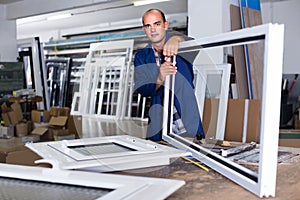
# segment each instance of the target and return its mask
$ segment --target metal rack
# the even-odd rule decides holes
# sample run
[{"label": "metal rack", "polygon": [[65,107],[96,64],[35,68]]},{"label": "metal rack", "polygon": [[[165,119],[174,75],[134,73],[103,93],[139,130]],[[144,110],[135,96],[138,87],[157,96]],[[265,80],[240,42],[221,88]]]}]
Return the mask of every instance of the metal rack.
[{"label": "metal rack", "polygon": [[47,83],[49,88],[50,96],[50,106],[58,106],[63,107],[67,106],[67,103],[69,95],[70,72],[71,63],[71,59],[69,58],[64,58],[52,57],[47,59],[46,60],[47,76]]}]

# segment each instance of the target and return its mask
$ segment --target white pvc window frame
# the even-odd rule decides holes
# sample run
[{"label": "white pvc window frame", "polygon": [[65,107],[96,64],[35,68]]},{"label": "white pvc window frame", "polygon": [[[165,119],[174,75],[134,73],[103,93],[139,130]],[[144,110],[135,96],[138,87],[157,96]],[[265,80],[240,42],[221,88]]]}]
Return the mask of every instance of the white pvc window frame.
[{"label": "white pvc window frame", "polygon": [[26,39],[18,40],[18,48],[27,48],[31,47],[32,56],[33,64],[33,76],[35,83],[35,88],[36,95],[43,97],[42,102],[37,102],[38,109],[45,110],[49,110],[50,106],[50,100],[47,82],[46,68],[45,63],[46,63],[44,59],[44,52],[43,47],[39,40],[39,36],[34,38],[30,38]]},{"label": "white pvc window frame", "polygon": [[[129,140],[129,138],[125,139],[119,136],[115,137],[103,137],[90,139],[72,140],[59,142],[50,143],[47,145],[78,161],[96,159],[117,157],[130,156],[140,154],[147,154],[157,152],[162,152],[162,150],[158,148],[154,148],[150,145],[145,143],[144,144],[139,142],[138,141],[134,142],[135,139]],[[92,153],[91,151],[89,155],[85,155],[80,153],[72,149],[74,148],[82,146],[88,150],[88,146],[97,145],[105,145],[107,144],[112,144],[119,145],[128,149],[128,151],[112,153]]]},{"label": "white pvc window frame", "polygon": [[80,115],[79,109],[81,98],[81,96],[79,92],[74,92],[73,98],[72,101],[71,109],[72,111],[72,115]]},{"label": "white pvc window frame", "polygon": [[[26,166],[7,164],[0,164],[0,177],[10,178],[28,181],[28,189],[32,181],[43,182],[47,182],[53,184],[66,184],[66,185],[87,187],[112,190],[105,195],[96,199],[102,200],[117,199],[131,200],[136,199],[145,199],[149,200],[156,199],[165,199],[174,192],[185,184],[185,181],[178,180],[155,178],[150,178],[134,176],[118,175],[99,173],[64,170],[56,168],[49,168]],[[26,194],[24,194],[24,198],[26,198]]]},{"label": "white pvc window frame", "polygon": [[231,64],[221,64],[223,65],[217,64],[219,65],[194,65],[194,73],[196,78],[195,83],[195,92],[198,105],[200,112],[200,116],[203,116],[206,90],[208,86],[208,77],[211,75],[221,75],[220,88],[220,92],[216,98],[219,99],[218,110],[218,116],[216,130],[215,139],[224,140],[225,131],[226,119],[228,99],[228,93],[225,91],[229,91],[229,85],[231,69]]},{"label": "white pvc window frame", "polygon": [[282,69],[283,55],[284,25],[274,24],[266,24],[262,25],[220,34],[215,36],[198,39],[181,43],[179,49],[179,54],[185,52],[203,50],[213,48],[218,48],[255,43],[258,42],[264,42],[264,53],[263,80],[261,106],[260,142],[259,149],[260,153],[259,158],[259,168],[257,173],[233,162],[211,151],[172,133],[168,125],[171,121],[172,111],[168,114],[168,106],[172,107],[173,102],[167,100],[170,96],[169,88],[173,88],[174,78],[167,77],[166,81],[164,107],[163,136],[164,140],[177,147],[191,152],[194,157],[238,184],[260,197],[264,197],[275,196],[276,184],[279,125]]},{"label": "white pvc window frame", "polygon": [[[74,169],[86,171],[105,172],[119,171],[132,169],[136,169],[148,167],[161,166],[170,164],[170,159],[182,156],[184,156],[186,152],[170,147],[132,136],[124,135],[118,135],[116,136],[112,136],[89,138],[76,139],[72,140],[56,141],[33,143],[27,143],[24,145],[33,151],[43,158],[44,162],[54,165],[65,170],[72,170]],[[95,146],[109,143],[113,143],[134,150],[132,151],[99,153],[93,149],[91,150],[87,147],[90,145],[95,145]],[[87,154],[81,154],[72,149],[72,147],[79,147],[86,148]]]},{"label": "white pvc window frame", "polygon": [[[76,113],[92,118],[102,117],[114,119],[124,119],[126,107],[130,98],[128,97],[130,88],[129,83],[130,69],[132,58],[134,40],[122,40],[118,41],[114,41],[94,43],[90,44],[89,53],[86,59],[84,74],[81,78],[80,85],[80,90],[79,92],[81,97],[78,111],[73,109],[75,107],[72,106],[71,114]],[[107,108],[106,113],[101,114],[101,110],[103,101],[104,90],[108,93],[108,97],[116,97],[116,100],[107,102]],[[119,76],[118,80],[111,77],[116,74],[110,74],[109,71],[113,73],[114,70],[118,70]],[[111,87],[107,89],[103,88],[105,84],[111,84]],[[98,105],[98,109],[95,110],[96,105]],[[100,83],[101,88],[98,87]],[[95,100],[99,98],[98,102]],[[98,93],[99,97],[96,97]],[[112,78],[110,81],[109,78]],[[118,66],[111,66],[116,65]]]}]

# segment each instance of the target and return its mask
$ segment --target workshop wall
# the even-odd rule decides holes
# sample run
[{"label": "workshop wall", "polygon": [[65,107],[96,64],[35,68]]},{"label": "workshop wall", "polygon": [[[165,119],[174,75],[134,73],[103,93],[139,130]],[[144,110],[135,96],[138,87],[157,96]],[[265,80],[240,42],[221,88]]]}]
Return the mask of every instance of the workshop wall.
[{"label": "workshop wall", "polygon": [[16,21],[14,20],[9,20],[5,19],[5,12],[6,14],[5,6],[0,6],[0,54],[0,61],[16,61],[17,54],[17,50]]},{"label": "workshop wall", "polygon": [[263,23],[277,23],[284,24],[285,28],[284,47],[284,53],[283,74],[296,74],[300,73],[299,61],[300,43],[299,34],[300,36],[300,28],[299,24],[300,14],[299,10],[300,10],[300,0],[288,0],[286,1],[278,1],[262,3],[261,6],[263,21]]}]

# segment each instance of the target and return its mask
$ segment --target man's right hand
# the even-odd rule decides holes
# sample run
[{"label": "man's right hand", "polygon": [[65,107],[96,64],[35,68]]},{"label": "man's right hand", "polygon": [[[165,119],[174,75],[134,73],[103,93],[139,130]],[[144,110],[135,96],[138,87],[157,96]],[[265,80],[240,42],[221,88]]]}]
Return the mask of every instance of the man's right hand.
[{"label": "man's right hand", "polygon": [[163,65],[162,63],[159,69],[159,73],[158,78],[160,81],[165,81],[165,79],[167,75],[171,75],[176,74],[177,70],[177,67],[172,65],[174,64],[171,62],[166,61],[165,63],[164,61]]},{"label": "man's right hand", "polygon": [[162,85],[163,85],[164,82],[167,75],[171,75],[176,74],[177,70],[177,68],[175,65],[174,67],[172,62],[167,61],[165,62],[164,63],[160,65],[159,69],[159,73],[157,79],[157,89]]}]

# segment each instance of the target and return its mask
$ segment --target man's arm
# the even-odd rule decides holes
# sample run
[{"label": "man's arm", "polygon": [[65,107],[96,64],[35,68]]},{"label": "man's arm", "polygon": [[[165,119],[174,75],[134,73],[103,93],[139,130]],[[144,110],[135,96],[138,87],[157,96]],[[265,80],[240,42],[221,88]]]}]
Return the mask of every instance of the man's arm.
[{"label": "man's arm", "polygon": [[174,64],[168,59],[173,56],[177,55],[178,51],[179,43],[185,41],[185,39],[183,36],[176,35],[172,36],[171,36],[167,42],[165,44],[163,50],[163,54],[165,57],[165,62],[162,64],[161,65],[159,69],[159,73],[157,79],[156,89],[157,91],[164,82],[167,75],[171,75],[176,74],[177,70],[177,67],[172,65]]},{"label": "man's arm", "polygon": [[[167,58],[176,55],[178,55],[178,51],[180,42],[194,40],[194,38],[187,36],[180,34],[182,35],[175,35],[171,36],[169,40],[167,42],[164,47],[164,54]],[[193,51],[182,53],[179,54],[179,56],[187,61],[187,62],[192,63],[193,63],[200,51],[198,49],[197,51]],[[165,50],[166,52],[166,53],[168,56],[165,55]]]},{"label": "man's arm", "polygon": [[168,58],[169,57],[177,55],[179,46],[180,41],[181,42],[186,41],[186,40],[183,36],[179,36],[175,35],[176,36],[172,36],[165,44],[163,50],[163,55]]}]

